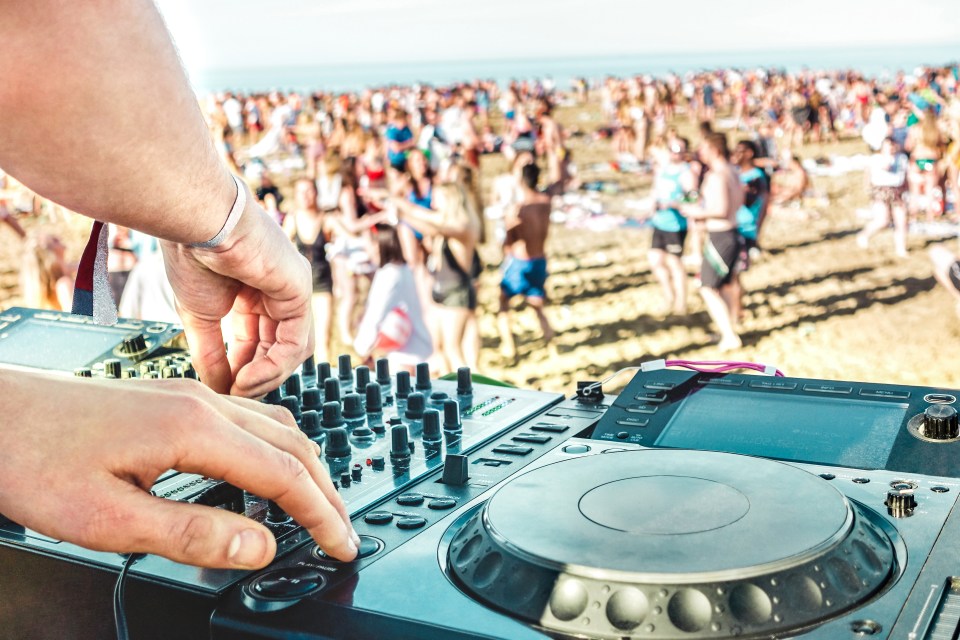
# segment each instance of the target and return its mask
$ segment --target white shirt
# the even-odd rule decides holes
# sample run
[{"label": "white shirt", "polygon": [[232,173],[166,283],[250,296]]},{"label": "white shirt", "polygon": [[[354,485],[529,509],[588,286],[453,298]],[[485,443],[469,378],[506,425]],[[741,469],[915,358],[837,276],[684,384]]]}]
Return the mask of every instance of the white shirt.
[{"label": "white shirt", "polygon": [[413,273],[407,265],[390,263],[381,267],[376,271],[369,290],[367,305],[354,342],[354,349],[361,354],[370,354],[377,340],[379,325],[392,309],[399,307],[404,309],[411,322],[412,330],[409,340],[397,353],[408,356],[414,361],[426,361],[433,352],[432,341],[424,320]]}]

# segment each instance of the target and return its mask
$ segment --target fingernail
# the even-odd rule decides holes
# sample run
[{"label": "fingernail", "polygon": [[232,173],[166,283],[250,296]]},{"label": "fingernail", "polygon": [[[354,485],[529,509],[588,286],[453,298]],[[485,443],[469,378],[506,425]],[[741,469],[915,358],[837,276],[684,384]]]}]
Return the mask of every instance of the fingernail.
[{"label": "fingernail", "polygon": [[237,567],[258,567],[262,562],[266,549],[266,541],[262,532],[248,528],[236,534],[232,540],[228,549],[228,560]]},{"label": "fingernail", "polygon": [[359,552],[358,547],[358,544],[354,541],[352,537],[348,539],[348,547],[356,556]]},{"label": "fingernail", "polygon": [[355,530],[355,529],[351,528],[351,539],[355,546],[358,547],[361,543],[360,537],[359,536]]}]

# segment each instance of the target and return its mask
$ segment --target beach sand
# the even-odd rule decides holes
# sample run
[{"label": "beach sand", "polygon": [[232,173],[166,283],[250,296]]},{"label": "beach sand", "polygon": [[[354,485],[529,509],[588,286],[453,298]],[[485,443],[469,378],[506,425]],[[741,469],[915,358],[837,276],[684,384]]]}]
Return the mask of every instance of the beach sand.
[{"label": "beach sand", "polygon": [[[925,248],[941,240],[911,236],[909,258],[895,259],[890,230],[875,236],[870,251],[858,248],[854,236],[864,223],[855,212],[868,204],[862,173],[854,172],[837,177],[813,177],[814,188],[827,198],[798,210],[774,211],[763,231],[764,255],[743,278],[746,295],[746,316],[742,325],[743,349],[725,354],[717,351],[711,341],[712,326],[695,289],[689,291],[690,315],[683,317],[662,317],[660,289],[649,270],[646,257],[651,231],[642,227],[594,231],[554,225],[549,242],[548,314],[558,334],[550,346],[543,345],[532,309],[516,312],[518,357],[508,362],[499,355],[495,318],[498,296],[500,250],[492,244],[481,249],[486,268],[481,277],[480,324],[483,345],[480,373],[521,387],[572,393],[578,380],[598,380],[626,367],[657,358],[754,361],[776,366],[791,376],[923,385],[960,388],[960,323],[950,295],[935,284]],[[20,243],[8,229],[0,227],[0,308],[18,304],[17,279]],[[581,169],[582,180],[606,179],[620,183],[619,194],[602,196],[611,213],[627,213],[624,202],[647,195],[650,177]],[[65,239],[72,259],[79,258],[90,222],[76,216],[64,224],[26,219],[29,230],[53,229]],[[586,134],[570,141],[576,163],[583,168],[611,159],[609,141],[594,141]],[[556,116],[568,129],[578,127],[588,134],[600,124],[598,108],[559,108]],[[837,144],[809,145],[800,153],[805,157],[849,155],[868,151],[858,139]],[[507,165],[500,156],[483,158],[484,182],[486,186]],[[612,392],[630,380],[626,374],[605,389]]]}]

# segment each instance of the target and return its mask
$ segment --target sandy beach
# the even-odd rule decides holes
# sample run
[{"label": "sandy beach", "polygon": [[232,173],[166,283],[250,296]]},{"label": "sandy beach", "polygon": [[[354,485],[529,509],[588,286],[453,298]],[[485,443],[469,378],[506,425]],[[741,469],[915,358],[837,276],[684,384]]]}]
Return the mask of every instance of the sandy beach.
[{"label": "sandy beach", "polygon": [[[578,380],[603,378],[621,369],[657,358],[753,360],[776,366],[791,376],[954,387],[960,387],[960,322],[949,294],[935,286],[925,249],[944,240],[953,249],[954,239],[911,234],[907,259],[895,258],[889,230],[876,236],[869,251],[858,248],[854,236],[864,223],[856,211],[869,205],[862,172],[854,171],[835,177],[812,177],[818,197],[805,202],[802,209],[774,210],[761,238],[765,254],[742,279],[746,290],[746,316],[742,324],[743,349],[723,355],[713,347],[709,319],[695,290],[689,292],[690,314],[684,317],[663,317],[659,288],[650,272],[646,256],[651,230],[633,225],[596,230],[555,223],[549,243],[548,313],[559,335],[549,347],[542,343],[532,310],[517,312],[517,360],[508,362],[499,355],[495,321],[498,293],[500,249],[492,243],[480,248],[486,268],[481,277],[480,324],[482,336],[481,373],[523,387],[571,393]],[[568,129],[583,132],[569,141],[583,181],[603,180],[617,184],[617,193],[600,196],[607,214],[638,215],[629,203],[648,195],[650,176],[617,173],[606,165],[611,157],[609,142],[591,137],[601,120],[597,106],[558,108],[557,119]],[[7,229],[0,229],[0,308],[18,304],[19,240]],[[42,218],[21,221],[30,231],[53,230],[65,239],[72,259],[78,259],[91,223],[80,216],[55,224]],[[807,144],[800,152],[801,158],[852,156],[869,151],[859,139],[830,144]],[[507,164],[498,154],[482,158],[484,188]],[[690,127],[681,125],[681,132],[691,135]],[[629,374],[617,381],[626,384]]]}]

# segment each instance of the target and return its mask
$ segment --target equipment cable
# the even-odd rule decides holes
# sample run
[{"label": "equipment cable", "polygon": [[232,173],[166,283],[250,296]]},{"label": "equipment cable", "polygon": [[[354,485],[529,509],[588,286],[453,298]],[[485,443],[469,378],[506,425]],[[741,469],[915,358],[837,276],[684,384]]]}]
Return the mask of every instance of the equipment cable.
[{"label": "equipment cable", "polygon": [[127,625],[126,613],[124,607],[124,591],[126,579],[130,569],[134,564],[147,554],[135,553],[127,555],[117,581],[114,589],[113,600],[114,617],[117,633],[117,640],[129,640],[129,635]]}]

